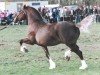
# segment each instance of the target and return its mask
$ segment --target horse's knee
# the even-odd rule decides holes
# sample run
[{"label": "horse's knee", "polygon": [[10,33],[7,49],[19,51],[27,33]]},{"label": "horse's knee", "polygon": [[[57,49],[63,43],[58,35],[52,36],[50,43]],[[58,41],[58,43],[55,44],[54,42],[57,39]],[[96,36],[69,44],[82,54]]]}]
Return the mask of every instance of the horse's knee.
[{"label": "horse's knee", "polygon": [[23,39],[20,40],[20,45],[24,44],[23,43],[27,44],[34,45],[34,41],[31,40],[27,38]]}]

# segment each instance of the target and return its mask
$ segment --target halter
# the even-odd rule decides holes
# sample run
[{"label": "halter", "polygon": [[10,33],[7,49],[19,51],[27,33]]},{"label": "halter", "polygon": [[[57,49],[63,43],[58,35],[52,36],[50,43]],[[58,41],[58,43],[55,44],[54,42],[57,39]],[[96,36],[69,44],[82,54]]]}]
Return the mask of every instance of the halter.
[{"label": "halter", "polygon": [[[22,10],[18,13],[22,12],[24,13],[21,13],[26,15],[26,12],[23,10]],[[14,23],[16,19],[16,18],[21,14],[17,14],[17,15],[14,19]]]}]

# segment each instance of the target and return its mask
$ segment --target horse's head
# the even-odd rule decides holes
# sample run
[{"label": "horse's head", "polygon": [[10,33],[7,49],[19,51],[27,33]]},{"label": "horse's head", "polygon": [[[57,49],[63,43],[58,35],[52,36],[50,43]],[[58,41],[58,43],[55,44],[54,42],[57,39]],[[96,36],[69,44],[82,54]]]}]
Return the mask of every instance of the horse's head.
[{"label": "horse's head", "polygon": [[24,5],[22,10],[19,12],[17,14],[14,19],[14,21],[15,23],[22,20],[26,20],[31,21],[29,20],[40,23],[44,23],[43,19],[40,14],[35,8],[28,6]]},{"label": "horse's head", "polygon": [[28,19],[26,17],[26,13],[23,9],[17,13],[15,13],[14,20],[15,24],[16,23],[20,21]]}]

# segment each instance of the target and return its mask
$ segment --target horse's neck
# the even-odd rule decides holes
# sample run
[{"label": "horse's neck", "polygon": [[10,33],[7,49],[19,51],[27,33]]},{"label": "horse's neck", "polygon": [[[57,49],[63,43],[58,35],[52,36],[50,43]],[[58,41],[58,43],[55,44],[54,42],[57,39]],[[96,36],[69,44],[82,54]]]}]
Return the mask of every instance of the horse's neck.
[{"label": "horse's neck", "polygon": [[36,33],[38,30],[40,28],[32,25],[28,25],[28,31],[29,33],[32,32]]},{"label": "horse's neck", "polygon": [[35,33],[38,29],[39,28],[37,23],[36,23],[30,18],[28,18],[28,26],[29,30],[28,28],[29,32],[34,31]]},{"label": "horse's neck", "polygon": [[37,32],[37,31],[40,27],[45,25],[45,23],[43,22],[38,22],[40,23],[36,22],[36,20],[32,17],[33,16],[29,14],[27,15],[28,23],[28,28],[30,29],[28,29],[30,33],[32,31]]}]

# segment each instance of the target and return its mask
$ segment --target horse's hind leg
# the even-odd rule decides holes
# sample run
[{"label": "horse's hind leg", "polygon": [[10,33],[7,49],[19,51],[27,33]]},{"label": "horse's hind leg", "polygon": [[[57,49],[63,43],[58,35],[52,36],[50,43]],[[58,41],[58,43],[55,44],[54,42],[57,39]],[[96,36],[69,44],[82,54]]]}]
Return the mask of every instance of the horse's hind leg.
[{"label": "horse's hind leg", "polygon": [[47,47],[42,46],[42,47],[44,50],[47,58],[48,58],[50,66],[49,69],[54,69],[56,66],[55,62],[53,62],[53,60],[51,58],[48,50]]},{"label": "horse's hind leg", "polygon": [[66,46],[70,47],[72,52],[74,52],[80,57],[82,66],[78,69],[86,69],[87,67],[87,65],[83,57],[82,51],[80,51],[78,46],[75,44],[70,44]]},{"label": "horse's hind leg", "polygon": [[24,52],[28,52],[28,50],[25,44],[31,44],[32,45],[33,44],[32,41],[27,38],[23,39],[20,40],[20,44],[21,48],[20,46],[20,51]]},{"label": "horse's hind leg", "polygon": [[64,55],[67,60],[69,61],[71,56],[71,50],[66,50],[65,55]]}]

